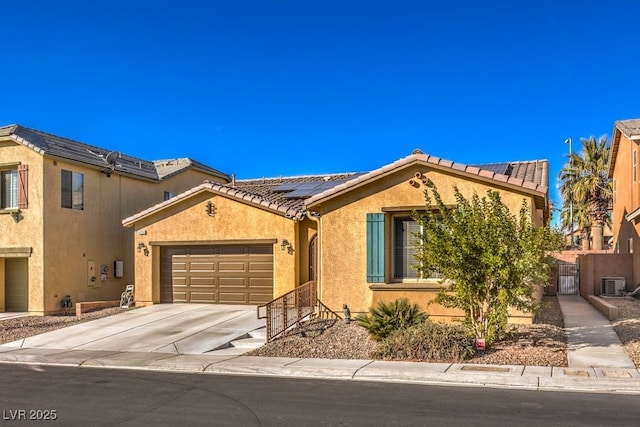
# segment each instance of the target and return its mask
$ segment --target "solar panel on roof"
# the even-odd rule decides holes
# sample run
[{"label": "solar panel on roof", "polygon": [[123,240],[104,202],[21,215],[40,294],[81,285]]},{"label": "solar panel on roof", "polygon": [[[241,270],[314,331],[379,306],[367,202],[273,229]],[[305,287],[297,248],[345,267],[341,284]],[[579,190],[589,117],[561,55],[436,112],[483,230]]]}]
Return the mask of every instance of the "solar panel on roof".
[{"label": "solar panel on roof", "polygon": [[510,165],[509,163],[498,163],[494,164],[490,164],[476,165],[481,169],[486,170],[499,174],[505,174],[509,171]]},{"label": "solar panel on roof", "polygon": [[291,183],[285,183],[278,186],[272,189],[274,190],[271,191],[278,192],[285,192],[295,190],[299,183],[289,182]]}]

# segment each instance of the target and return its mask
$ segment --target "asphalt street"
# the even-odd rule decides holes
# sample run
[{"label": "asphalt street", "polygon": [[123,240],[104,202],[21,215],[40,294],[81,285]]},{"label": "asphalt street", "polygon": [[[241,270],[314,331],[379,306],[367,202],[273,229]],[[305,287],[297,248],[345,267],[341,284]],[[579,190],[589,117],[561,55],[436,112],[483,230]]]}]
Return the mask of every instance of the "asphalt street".
[{"label": "asphalt street", "polygon": [[469,387],[452,387],[372,382],[354,382],[272,377],[215,375],[31,365],[0,364],[0,374],[3,379],[0,391],[0,425],[22,425],[55,423],[63,425],[126,426],[166,425],[263,426],[394,426],[463,426],[538,426],[542,425],[591,426],[613,425],[620,426],[637,426],[640,413],[637,396],[625,395],[532,391]]}]

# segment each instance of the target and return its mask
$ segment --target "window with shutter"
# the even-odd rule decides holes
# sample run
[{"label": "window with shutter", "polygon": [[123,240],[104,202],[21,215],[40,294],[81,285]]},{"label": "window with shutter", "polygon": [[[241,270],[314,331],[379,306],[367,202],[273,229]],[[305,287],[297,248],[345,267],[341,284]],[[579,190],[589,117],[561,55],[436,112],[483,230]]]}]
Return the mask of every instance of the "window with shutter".
[{"label": "window with shutter", "polygon": [[420,244],[418,235],[422,232],[421,226],[411,217],[402,216],[393,218],[394,231],[393,238],[393,247],[394,252],[393,261],[394,280],[398,281],[424,279],[439,279],[443,277],[436,268],[431,269],[428,276],[423,276],[416,268],[417,263],[416,256]]},{"label": "window with shutter", "polygon": [[384,250],[385,245],[384,238],[384,213],[368,213],[366,217],[367,231],[366,235],[367,241],[367,283],[385,283],[385,278],[384,259],[385,261]]},{"label": "window with shutter", "polygon": [[17,168],[0,170],[0,209],[14,209],[18,208],[18,173]]}]

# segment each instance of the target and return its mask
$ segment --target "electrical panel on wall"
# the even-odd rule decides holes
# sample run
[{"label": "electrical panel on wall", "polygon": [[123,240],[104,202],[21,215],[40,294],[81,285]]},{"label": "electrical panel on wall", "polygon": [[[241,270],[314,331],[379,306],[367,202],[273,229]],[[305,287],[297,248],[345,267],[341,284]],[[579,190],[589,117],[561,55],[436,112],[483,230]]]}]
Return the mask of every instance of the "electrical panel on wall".
[{"label": "electrical panel on wall", "polygon": [[115,260],[114,263],[114,277],[118,278],[122,278],[124,274],[123,273],[123,261],[121,260]]}]

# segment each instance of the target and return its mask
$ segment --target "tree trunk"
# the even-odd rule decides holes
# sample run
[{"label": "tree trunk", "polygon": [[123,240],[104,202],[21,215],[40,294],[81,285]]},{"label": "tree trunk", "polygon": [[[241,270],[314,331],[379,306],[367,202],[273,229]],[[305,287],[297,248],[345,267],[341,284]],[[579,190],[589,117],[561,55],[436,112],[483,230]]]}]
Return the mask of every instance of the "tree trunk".
[{"label": "tree trunk", "polygon": [[592,244],[592,248],[595,250],[602,250],[603,248],[603,227],[600,225],[593,225],[591,229],[592,238],[593,240]]},{"label": "tree trunk", "polygon": [[581,234],[581,241],[582,249],[583,251],[587,251],[590,249],[589,232],[588,230],[583,230]]}]

